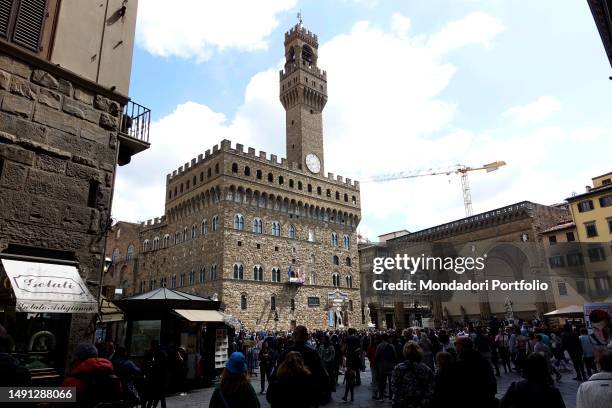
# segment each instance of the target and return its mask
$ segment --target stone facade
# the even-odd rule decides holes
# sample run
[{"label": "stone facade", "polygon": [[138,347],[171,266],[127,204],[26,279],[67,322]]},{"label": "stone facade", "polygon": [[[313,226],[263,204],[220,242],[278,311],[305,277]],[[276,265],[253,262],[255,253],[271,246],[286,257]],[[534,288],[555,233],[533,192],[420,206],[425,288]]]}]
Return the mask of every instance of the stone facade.
[{"label": "stone facade", "polygon": [[[310,64],[302,68],[289,64],[281,75],[281,99],[287,111],[287,159],[261,152],[226,140],[167,175],[165,215],[142,225],[140,234],[141,248],[138,271],[134,275],[130,293],[137,293],[164,285],[203,296],[217,296],[223,303],[226,312],[235,316],[248,328],[288,329],[301,323],[313,328],[328,328],[330,312],[333,326],[362,326],[359,290],[358,258],[356,229],[361,218],[359,183],[323,171],[323,147],[321,113],[326,90],[317,85],[318,93],[314,94],[312,78],[303,74],[311,71],[324,75],[316,66],[316,36],[297,25],[285,37],[285,49],[307,42],[311,45]],[[315,153],[321,162],[319,172],[306,169],[305,155]],[[287,94],[287,69],[296,74],[296,83],[292,96]],[[300,283],[289,283],[289,269],[305,279]],[[308,123],[295,124],[298,113],[311,116]],[[294,60],[301,63],[301,56]]]},{"label": "stone facade", "polygon": [[[104,89],[60,68],[17,51],[12,50],[11,46],[0,43],[0,252],[40,256],[78,261],[80,273],[94,295],[98,295],[104,256],[104,238],[109,222],[113,183],[118,150],[118,126],[121,114],[121,105],[127,102],[126,98]],[[91,341],[96,316],[74,314],[72,318],[70,347],[81,341]]]},{"label": "stone facade", "polygon": [[[104,275],[103,282],[102,292],[108,299],[112,299],[116,297],[121,297],[124,292],[133,291],[132,284],[134,274],[137,273],[140,245],[139,235],[140,233],[140,225],[136,223],[132,223],[120,221],[113,226],[107,235],[106,246],[106,258],[110,259],[111,263]],[[115,293],[115,289],[121,289],[121,293]]]},{"label": "stone facade", "polygon": [[[393,257],[397,254],[410,254],[418,256],[433,244],[451,243],[455,249],[466,249],[473,257],[481,253],[493,253],[496,249],[509,243],[522,251],[529,252],[526,265],[521,265],[525,272],[546,280],[547,274],[546,256],[542,244],[542,232],[569,217],[568,206],[548,206],[527,202],[523,202],[401,236],[382,243],[361,244],[359,249],[362,290],[362,300],[370,309],[373,323],[380,327],[392,325],[399,327],[409,326],[416,317],[433,317],[438,324],[441,320],[486,319],[492,314],[504,314],[504,303],[492,302],[483,294],[471,294],[472,299],[464,299],[465,305],[461,303],[460,296],[453,296],[451,301],[434,293],[415,293],[411,296],[405,295],[401,300],[391,304],[378,297],[369,289],[372,285],[374,277],[372,270],[374,257]],[[554,298],[551,290],[537,297],[529,293],[515,300],[516,315],[525,318],[529,318],[551,310],[554,305]]]}]

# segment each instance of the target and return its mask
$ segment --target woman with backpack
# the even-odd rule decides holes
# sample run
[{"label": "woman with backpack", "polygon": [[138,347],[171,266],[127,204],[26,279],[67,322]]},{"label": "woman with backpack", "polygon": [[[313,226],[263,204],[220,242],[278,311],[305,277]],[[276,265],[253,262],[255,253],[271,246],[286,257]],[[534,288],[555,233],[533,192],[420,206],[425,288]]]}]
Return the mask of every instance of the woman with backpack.
[{"label": "woman with backpack", "polygon": [[403,356],[405,360],[394,368],[391,377],[391,384],[393,392],[393,407],[403,408],[408,407],[412,408],[429,407],[433,399],[435,382],[433,372],[427,365],[422,362],[423,356],[423,352],[420,346],[416,343],[412,341],[408,341],[403,348]]}]

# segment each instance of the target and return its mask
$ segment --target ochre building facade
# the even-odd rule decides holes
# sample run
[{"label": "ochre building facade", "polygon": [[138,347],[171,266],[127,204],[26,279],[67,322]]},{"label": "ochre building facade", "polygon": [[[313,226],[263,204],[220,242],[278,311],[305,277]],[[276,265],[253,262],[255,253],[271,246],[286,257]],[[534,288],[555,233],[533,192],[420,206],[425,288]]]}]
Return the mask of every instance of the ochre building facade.
[{"label": "ochre building facade", "polygon": [[[141,225],[137,270],[129,283],[125,283],[123,294],[141,293],[163,285],[203,296],[217,297],[223,303],[226,312],[239,319],[246,328],[287,330],[300,324],[313,328],[361,326],[363,322],[360,302],[357,242],[356,230],[360,220],[360,195],[358,182],[328,173],[324,175],[322,113],[327,97],[326,73],[317,67],[318,37],[298,24],[285,34],[286,67],[280,72],[280,100],[286,110],[286,137],[287,159],[268,154],[225,140],[169,174],[166,180],[165,215]],[[107,247],[107,253],[111,254],[115,248]],[[122,249],[128,245],[117,243]]]}]

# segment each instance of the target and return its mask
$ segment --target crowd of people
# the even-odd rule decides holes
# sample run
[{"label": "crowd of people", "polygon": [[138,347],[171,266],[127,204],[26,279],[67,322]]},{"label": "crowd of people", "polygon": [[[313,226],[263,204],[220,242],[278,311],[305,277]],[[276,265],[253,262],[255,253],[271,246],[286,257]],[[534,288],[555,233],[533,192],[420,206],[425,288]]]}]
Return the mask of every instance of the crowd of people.
[{"label": "crowd of people", "polygon": [[[486,325],[459,327],[453,330],[416,329],[356,331],[353,327],[346,330],[310,331],[304,326],[298,326],[291,332],[238,332],[231,346],[231,353],[209,403],[210,408],[258,408],[261,400],[252,384],[255,355],[259,389],[272,408],[283,407],[303,408],[322,406],[337,398],[347,403],[354,401],[356,387],[362,386],[362,373],[369,368],[371,375],[372,402],[390,400],[394,408],[432,408],[454,406],[493,407],[497,408],[566,407],[557,385],[565,372],[573,372],[580,385],[576,398],[578,408],[612,408],[612,344],[600,342],[582,328],[574,328],[568,324],[558,331],[519,325],[506,325],[494,319]],[[71,367],[62,385],[76,388],[78,407],[91,407],[106,403],[110,406],[165,407],[170,378],[175,382],[174,392],[182,390],[185,355],[180,347],[169,352],[154,340],[140,367],[130,360],[124,347],[116,347],[110,342],[104,345],[80,344],[74,352]],[[0,386],[29,385],[28,372],[20,367],[7,352],[0,328]],[[497,379],[503,369],[505,373],[515,372],[519,374],[499,399]]]}]

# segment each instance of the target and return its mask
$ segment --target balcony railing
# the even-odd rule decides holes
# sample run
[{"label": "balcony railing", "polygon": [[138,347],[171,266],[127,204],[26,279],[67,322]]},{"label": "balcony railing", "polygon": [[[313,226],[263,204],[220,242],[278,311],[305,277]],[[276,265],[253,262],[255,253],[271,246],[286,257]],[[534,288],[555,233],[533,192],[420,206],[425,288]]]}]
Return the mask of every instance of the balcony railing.
[{"label": "balcony railing", "polygon": [[121,128],[121,132],[134,139],[144,142],[149,143],[150,116],[151,110],[141,105],[130,100],[124,107],[122,123]]}]

